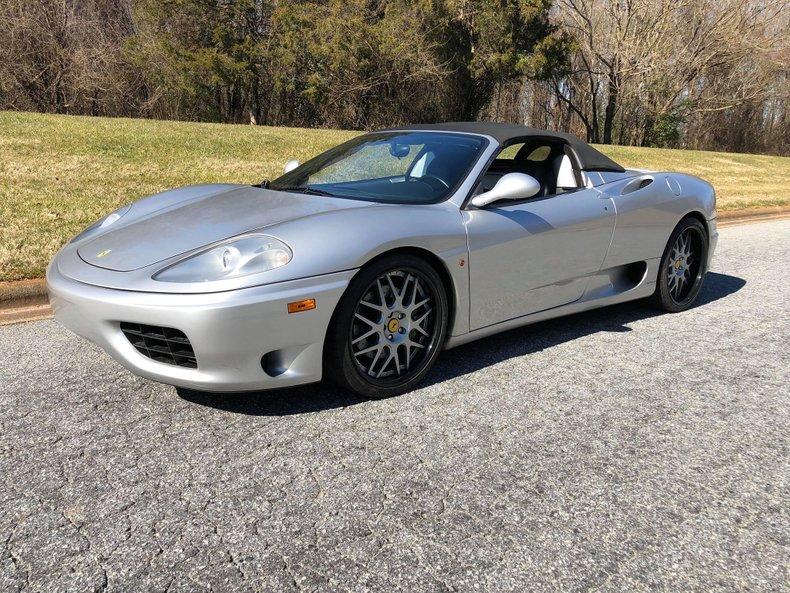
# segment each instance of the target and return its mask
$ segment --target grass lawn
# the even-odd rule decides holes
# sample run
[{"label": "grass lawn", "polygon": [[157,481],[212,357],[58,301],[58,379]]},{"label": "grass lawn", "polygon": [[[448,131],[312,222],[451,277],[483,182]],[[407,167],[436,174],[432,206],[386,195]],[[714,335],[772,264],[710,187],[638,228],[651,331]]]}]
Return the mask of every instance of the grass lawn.
[{"label": "grass lawn", "polygon": [[[54,252],[85,226],[124,203],[171,187],[206,182],[252,183],[279,175],[285,161],[293,157],[301,161],[353,136],[356,132],[214,124],[81,117],[0,112],[0,281],[40,277]],[[687,172],[714,181],[720,210],[789,204],[790,158],[737,154],[620,147],[600,147],[623,166]]]}]

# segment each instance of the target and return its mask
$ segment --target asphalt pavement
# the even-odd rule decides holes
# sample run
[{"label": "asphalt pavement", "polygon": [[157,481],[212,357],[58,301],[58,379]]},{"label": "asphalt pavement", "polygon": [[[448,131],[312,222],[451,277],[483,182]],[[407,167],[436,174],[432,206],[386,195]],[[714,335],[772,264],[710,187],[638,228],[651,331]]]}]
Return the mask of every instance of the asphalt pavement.
[{"label": "asphalt pavement", "polygon": [[184,392],[135,377],[95,347],[48,320],[0,328],[0,591],[513,591],[788,591],[790,552],[788,437],[790,433],[789,312],[790,220],[722,228],[717,258],[695,309],[676,315],[659,314],[642,304],[626,304],[519,329],[444,353],[422,389],[385,401],[361,401],[321,386],[248,395],[204,395]]}]

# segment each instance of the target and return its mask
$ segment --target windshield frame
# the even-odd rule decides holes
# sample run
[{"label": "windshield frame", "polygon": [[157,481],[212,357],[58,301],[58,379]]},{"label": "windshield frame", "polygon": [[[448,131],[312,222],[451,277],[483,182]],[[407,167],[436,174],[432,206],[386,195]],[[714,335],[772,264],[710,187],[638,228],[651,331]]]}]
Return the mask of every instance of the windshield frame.
[{"label": "windshield frame", "polygon": [[[335,198],[396,205],[423,205],[436,204],[449,201],[465,183],[480,161],[486,154],[492,143],[490,137],[480,134],[438,130],[392,130],[364,133],[338,145],[316,156],[270,182],[269,189],[276,191],[282,191],[287,193],[287,189],[278,189],[277,185],[288,187],[295,187],[295,182],[303,168],[308,166],[321,168],[329,166],[338,157],[352,148],[366,142],[382,140],[404,134],[430,134],[460,137],[472,137],[480,140],[480,146],[476,153],[455,184],[435,199],[414,202],[388,198],[380,198],[371,196],[345,195],[332,192]],[[407,169],[411,171],[417,159]],[[319,190],[321,184],[315,184]]]}]

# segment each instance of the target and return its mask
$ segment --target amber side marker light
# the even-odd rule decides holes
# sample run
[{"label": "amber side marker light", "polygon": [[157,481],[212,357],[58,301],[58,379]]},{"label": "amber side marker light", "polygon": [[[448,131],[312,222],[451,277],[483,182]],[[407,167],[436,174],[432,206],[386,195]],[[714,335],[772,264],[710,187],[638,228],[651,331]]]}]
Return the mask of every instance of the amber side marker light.
[{"label": "amber side marker light", "polygon": [[300,301],[289,303],[287,304],[288,313],[296,313],[314,309],[316,308],[316,303],[315,299],[306,299]]}]

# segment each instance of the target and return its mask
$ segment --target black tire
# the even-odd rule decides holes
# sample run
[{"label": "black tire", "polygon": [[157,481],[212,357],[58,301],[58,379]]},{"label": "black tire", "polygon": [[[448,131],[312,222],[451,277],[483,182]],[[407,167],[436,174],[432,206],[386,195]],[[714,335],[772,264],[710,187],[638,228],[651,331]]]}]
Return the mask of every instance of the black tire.
[{"label": "black tire", "polygon": [[[668,312],[678,312],[686,310],[693,306],[700,292],[707,270],[709,243],[706,227],[698,220],[690,217],[682,220],[673,231],[663,252],[655,290],[650,300],[654,306]],[[678,245],[684,245],[686,240],[688,244],[689,258],[678,257]],[[676,274],[679,278],[673,279]]]},{"label": "black tire", "polygon": [[[444,344],[448,321],[448,299],[444,285],[437,271],[423,259],[410,254],[393,254],[371,262],[354,277],[335,310],[326,337],[324,353],[324,378],[365,398],[386,398],[412,390],[424,377],[433,365]],[[424,302],[423,308],[407,308]],[[381,362],[382,352],[386,358],[386,362]],[[363,335],[374,333],[367,339]],[[419,315],[422,319],[412,320]]]}]

